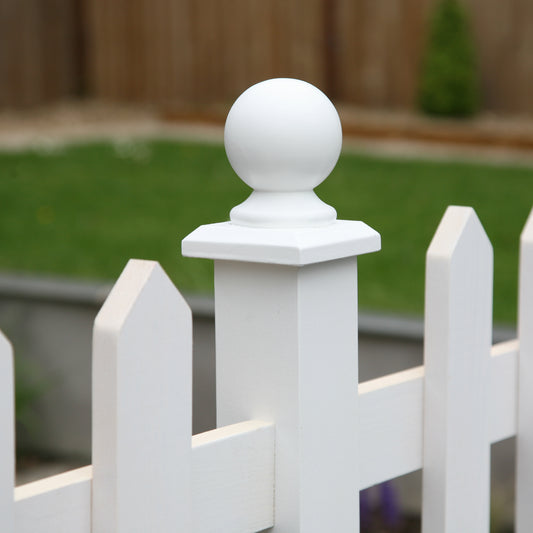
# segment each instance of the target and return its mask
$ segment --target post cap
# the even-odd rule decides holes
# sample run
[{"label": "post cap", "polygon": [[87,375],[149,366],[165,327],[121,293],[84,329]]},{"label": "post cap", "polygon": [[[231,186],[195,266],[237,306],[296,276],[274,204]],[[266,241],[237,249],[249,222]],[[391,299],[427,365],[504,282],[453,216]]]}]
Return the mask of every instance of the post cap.
[{"label": "post cap", "polygon": [[321,201],[312,190],[329,175],[338,160],[342,142],[342,130],[338,115],[333,105],[321,91],[308,83],[299,80],[282,78],[268,80],[252,86],[239,97],[229,112],[225,129],[225,146],[230,163],[236,172],[254,191],[243,203],[233,208],[230,214],[231,221],[200,226],[182,241],[182,251],[184,256],[285,265],[301,266],[368,253],[380,249],[380,235],[362,222],[337,220],[335,209]]},{"label": "post cap", "polygon": [[297,79],[280,78],[263,81],[249,88],[236,100],[227,117],[224,136],[225,147],[230,164],[241,179],[254,190],[246,201],[232,209],[230,216],[232,223],[245,226],[272,228],[279,227],[315,227],[327,225],[337,220],[335,209],[321,201],[313,191],[332,171],[339,157],[342,144],[342,129],[337,111],[325,94],[309,83]]}]

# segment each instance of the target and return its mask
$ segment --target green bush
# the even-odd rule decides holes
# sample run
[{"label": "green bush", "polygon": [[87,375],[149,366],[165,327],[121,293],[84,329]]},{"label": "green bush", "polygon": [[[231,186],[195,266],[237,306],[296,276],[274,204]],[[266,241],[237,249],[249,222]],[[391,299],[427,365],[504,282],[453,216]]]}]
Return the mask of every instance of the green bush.
[{"label": "green bush", "polygon": [[419,100],[420,107],[426,114],[455,117],[465,117],[474,114],[479,106],[479,99],[475,55],[466,13],[463,9],[458,0],[440,0],[437,6],[434,18],[431,25],[428,46],[423,66]]}]

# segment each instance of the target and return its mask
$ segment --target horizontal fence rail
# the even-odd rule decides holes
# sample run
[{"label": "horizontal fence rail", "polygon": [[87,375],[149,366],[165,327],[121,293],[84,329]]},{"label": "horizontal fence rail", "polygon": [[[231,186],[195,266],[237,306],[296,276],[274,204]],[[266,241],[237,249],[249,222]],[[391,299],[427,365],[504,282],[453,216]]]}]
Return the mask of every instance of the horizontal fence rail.
[{"label": "horizontal fence rail", "polygon": [[[273,424],[250,421],[196,435],[192,439],[193,503],[195,531],[204,532],[213,531],[213,524],[225,524],[226,531],[259,531],[272,525],[274,480],[273,461],[275,430]],[[424,399],[424,371],[422,366],[359,384],[360,484],[361,490],[396,477],[421,469],[423,465],[422,443]],[[15,520],[17,533],[70,531],[75,532],[90,532],[90,502],[92,475],[92,465],[34,482],[15,488]],[[511,341],[493,346],[491,355],[489,395],[491,399],[490,442],[494,443],[516,435],[516,368],[518,357],[518,341]]]}]

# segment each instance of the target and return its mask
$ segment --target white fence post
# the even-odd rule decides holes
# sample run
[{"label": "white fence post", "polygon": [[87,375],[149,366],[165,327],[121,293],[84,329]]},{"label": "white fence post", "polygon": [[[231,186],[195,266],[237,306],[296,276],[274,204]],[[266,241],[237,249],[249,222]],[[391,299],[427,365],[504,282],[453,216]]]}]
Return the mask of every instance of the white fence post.
[{"label": "white fence post", "polygon": [[219,426],[251,419],[274,421],[276,426],[274,532],[309,533],[330,531],[359,532],[358,420],[357,403],[357,255],[380,249],[380,235],[361,222],[336,221],[336,212],[317,198],[312,189],[325,179],[335,164],[341,148],[341,126],[333,105],[319,90],[299,80],[278,79],[260,83],[247,90],[235,103],[226,121],[225,142],[230,162],[241,178],[255,189],[249,198],[231,212],[231,222],[200,227],[183,241],[183,255],[215,259],[215,290],[217,353],[217,418]]},{"label": "white fence post", "polygon": [[191,532],[191,436],[192,336],[191,313],[187,304],[157,263],[132,260],[128,264],[110,294],[95,321],[93,353],[93,460],[92,533],[148,533]]},{"label": "white fence post", "polygon": [[13,357],[11,345],[0,330],[0,532],[5,533],[14,533],[14,473],[15,469],[14,430],[14,380]]},{"label": "white fence post", "polygon": [[530,533],[533,527],[533,209],[521,235],[520,258],[519,297],[519,311],[518,318],[519,340],[518,381],[517,457],[516,482],[516,506],[515,529],[516,533]]},{"label": "white fence post", "polygon": [[487,413],[489,368],[492,328],[492,294],[493,268],[492,247],[475,213],[471,208],[449,207],[438,228],[427,254],[426,287],[425,364],[424,450],[423,467],[423,533],[488,533],[490,510],[490,450]]}]

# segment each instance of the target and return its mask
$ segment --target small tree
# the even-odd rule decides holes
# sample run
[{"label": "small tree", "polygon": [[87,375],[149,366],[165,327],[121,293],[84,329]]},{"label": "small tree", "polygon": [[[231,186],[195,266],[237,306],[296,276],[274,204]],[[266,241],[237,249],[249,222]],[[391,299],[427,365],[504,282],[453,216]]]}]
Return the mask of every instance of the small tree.
[{"label": "small tree", "polygon": [[423,67],[419,98],[419,105],[425,113],[432,115],[463,117],[470,116],[477,111],[479,104],[479,99],[475,55],[466,13],[457,0],[439,0],[431,28],[427,51]]}]

